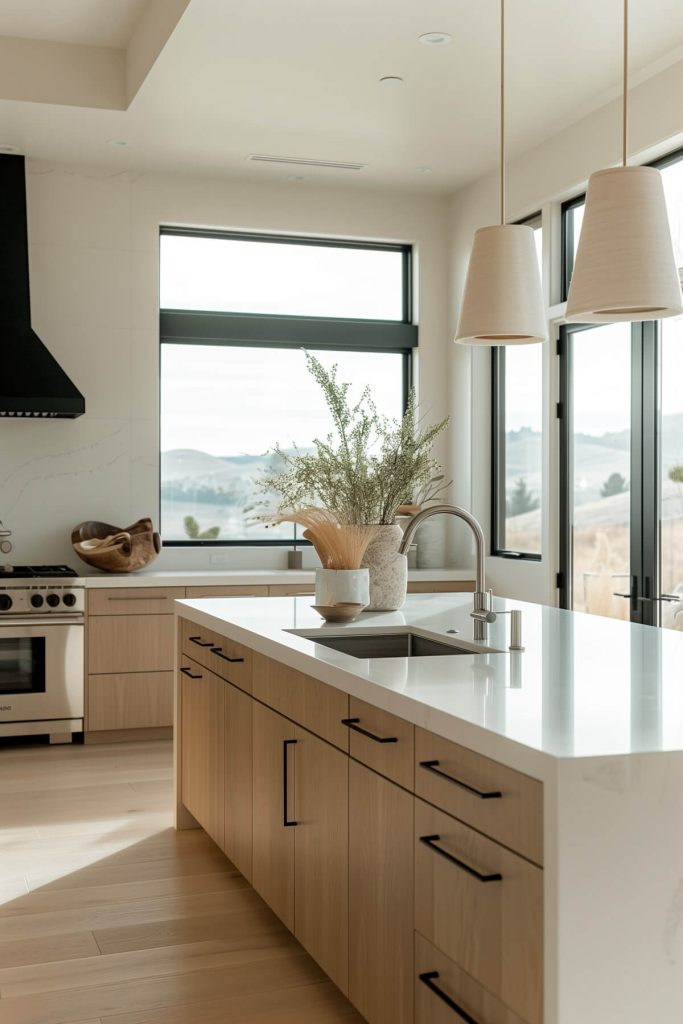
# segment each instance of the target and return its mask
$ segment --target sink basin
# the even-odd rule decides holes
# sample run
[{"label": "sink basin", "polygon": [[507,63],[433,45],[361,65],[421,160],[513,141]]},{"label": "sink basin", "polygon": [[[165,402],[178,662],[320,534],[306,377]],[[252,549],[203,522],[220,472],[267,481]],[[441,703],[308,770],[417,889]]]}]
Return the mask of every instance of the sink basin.
[{"label": "sink basin", "polygon": [[313,642],[359,659],[420,657],[471,654],[472,650],[462,648],[407,631],[399,633],[378,633],[308,636]]}]

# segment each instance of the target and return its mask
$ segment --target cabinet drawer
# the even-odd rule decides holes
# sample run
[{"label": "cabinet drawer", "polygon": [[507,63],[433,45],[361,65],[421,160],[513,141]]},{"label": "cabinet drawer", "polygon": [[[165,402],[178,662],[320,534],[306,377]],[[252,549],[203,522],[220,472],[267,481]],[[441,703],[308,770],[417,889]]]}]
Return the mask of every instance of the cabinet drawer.
[{"label": "cabinet drawer", "polygon": [[268,587],[265,585],[206,585],[204,586],[187,587],[185,595],[187,599],[222,597],[251,596],[260,596],[264,597],[268,596]]},{"label": "cabinet drawer", "polygon": [[90,676],[88,680],[88,731],[164,727],[173,725],[173,672],[136,673]]},{"label": "cabinet drawer", "polygon": [[416,727],[415,734],[415,790],[416,794],[539,864],[543,864],[543,788],[540,782],[454,743]]},{"label": "cabinet drawer", "polygon": [[462,1020],[473,1020],[480,1024],[526,1024],[523,1020],[482,987],[469,975],[416,932],[415,942],[415,1024],[461,1024]]},{"label": "cabinet drawer", "polygon": [[91,617],[88,622],[88,671],[93,674],[139,672],[172,671],[174,659],[174,617],[170,615],[119,615]]},{"label": "cabinet drawer", "polygon": [[92,616],[106,615],[155,614],[172,614],[174,610],[173,601],[185,598],[185,588],[139,588],[92,589],[88,591],[88,613]]},{"label": "cabinet drawer", "polygon": [[474,580],[444,581],[409,581],[407,589],[409,593],[432,593],[473,592],[475,588]]},{"label": "cabinet drawer", "polygon": [[415,928],[426,938],[529,1024],[540,1024],[542,1017],[542,906],[543,874],[542,870],[460,822],[416,799],[415,815]]},{"label": "cabinet drawer", "polygon": [[349,703],[349,716],[345,721],[349,730],[349,753],[354,758],[409,790],[413,790],[414,726],[403,720],[351,696]]},{"label": "cabinet drawer", "polygon": [[237,643],[184,619],[180,619],[181,645],[182,652],[195,660],[223,679],[232,683],[247,692],[251,692],[252,684],[252,654],[250,650]]},{"label": "cabinet drawer", "polygon": [[253,657],[253,696],[270,707],[341,749],[348,752],[349,730],[341,722],[349,716],[349,699],[347,695],[313,678],[254,652]]},{"label": "cabinet drawer", "polygon": [[311,584],[291,584],[269,585],[269,596],[314,596],[315,590],[315,586],[312,582]]}]

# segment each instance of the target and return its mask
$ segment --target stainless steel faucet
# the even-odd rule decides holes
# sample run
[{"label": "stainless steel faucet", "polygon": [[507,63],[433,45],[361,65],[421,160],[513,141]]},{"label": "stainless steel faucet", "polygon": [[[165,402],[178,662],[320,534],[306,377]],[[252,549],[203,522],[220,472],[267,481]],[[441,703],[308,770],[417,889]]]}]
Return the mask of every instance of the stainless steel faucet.
[{"label": "stainless steel faucet", "polygon": [[400,554],[406,554],[416,530],[427,519],[440,514],[452,515],[463,520],[470,526],[475,538],[476,563],[475,574],[475,590],[473,597],[474,640],[485,641],[487,637],[487,618],[476,613],[491,611],[491,593],[486,590],[485,579],[485,566],[486,546],[483,530],[478,520],[466,510],[455,505],[439,504],[428,508],[415,515],[406,528],[399,550]]}]

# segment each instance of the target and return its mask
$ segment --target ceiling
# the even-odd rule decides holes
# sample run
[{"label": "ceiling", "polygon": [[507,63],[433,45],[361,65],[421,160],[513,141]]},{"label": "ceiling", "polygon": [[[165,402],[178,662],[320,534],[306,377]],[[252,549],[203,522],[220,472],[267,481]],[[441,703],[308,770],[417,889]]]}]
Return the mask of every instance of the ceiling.
[{"label": "ceiling", "polygon": [[[140,171],[155,169],[281,180],[300,175],[307,181],[406,187],[446,193],[494,167],[498,154],[498,0],[190,0],[127,110],[101,109],[8,99],[0,99],[0,145],[12,145],[34,157],[126,167]],[[621,0],[509,0],[507,7],[507,100],[509,153],[525,151],[619,94],[621,50]],[[123,47],[148,4],[141,0],[0,0],[0,36],[21,34],[61,42]],[[679,0],[631,0],[631,81],[637,82],[683,58],[683,3]],[[364,163],[362,171],[338,171],[252,164],[245,157],[254,153]],[[419,34],[435,30],[451,32],[454,42],[445,46],[420,45]],[[404,84],[393,89],[379,85],[380,77],[401,75]],[[126,147],[112,148],[108,140],[126,141]]]},{"label": "ceiling", "polygon": [[121,48],[127,45],[149,0],[0,0],[0,34],[6,36],[85,45]]}]

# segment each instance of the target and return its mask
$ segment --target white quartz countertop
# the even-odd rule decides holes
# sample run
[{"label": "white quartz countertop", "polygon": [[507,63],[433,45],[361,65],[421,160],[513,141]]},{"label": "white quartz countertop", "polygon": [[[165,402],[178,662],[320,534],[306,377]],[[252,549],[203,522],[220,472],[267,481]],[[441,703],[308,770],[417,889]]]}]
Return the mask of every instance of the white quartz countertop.
[{"label": "white quartz countertop", "polygon": [[[86,569],[78,580],[88,588],[143,587],[163,586],[256,585],[314,584],[316,570],[228,570],[224,569],[208,570],[155,570],[151,568],[128,574],[112,574]],[[447,569],[409,569],[409,580],[425,582],[460,581],[474,581],[473,570]]]},{"label": "white quartz countertop", "polygon": [[311,598],[221,598],[177,601],[178,614],[416,724],[542,779],[548,779],[560,760],[683,750],[683,634],[516,601],[494,598],[494,611],[522,608],[524,652],[508,652],[510,616],[500,616],[489,628],[488,646],[502,652],[414,658],[360,659],[327,648],[288,630],[322,630],[327,633],[357,632],[369,628],[396,632],[407,627],[448,640],[473,642],[470,594],[411,595],[398,612],[364,613],[352,625],[326,626],[311,607]]}]

